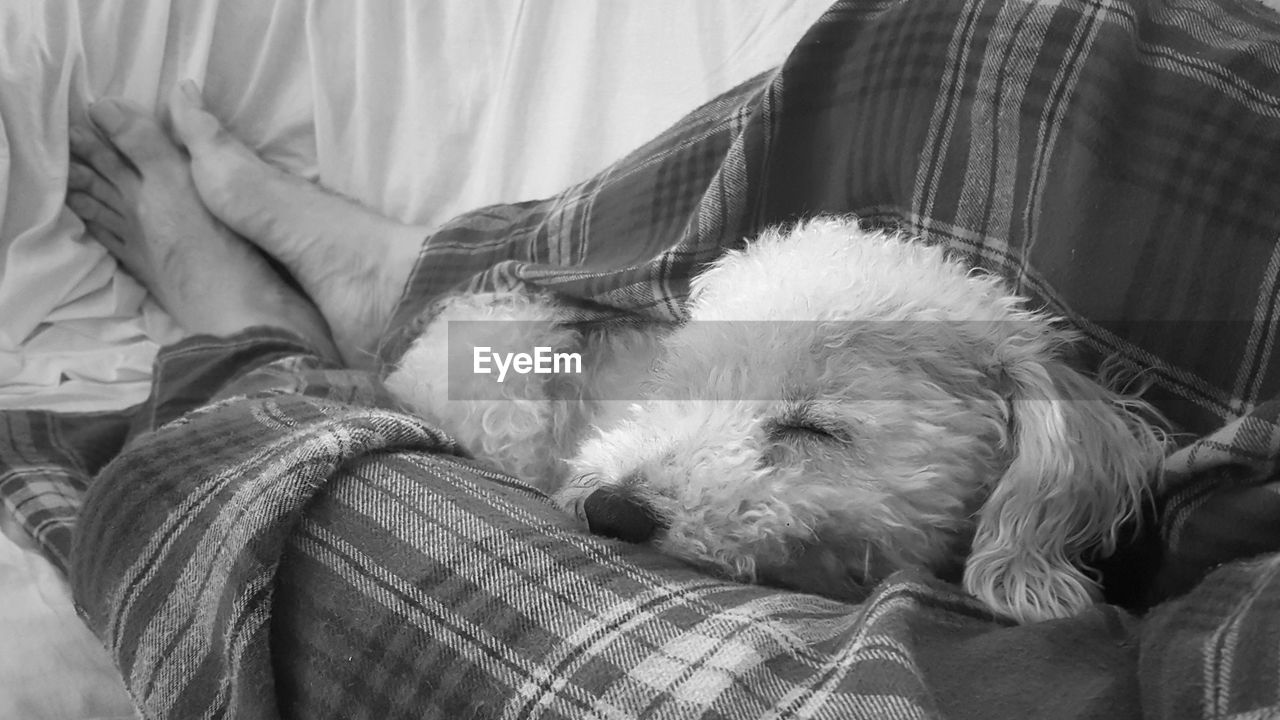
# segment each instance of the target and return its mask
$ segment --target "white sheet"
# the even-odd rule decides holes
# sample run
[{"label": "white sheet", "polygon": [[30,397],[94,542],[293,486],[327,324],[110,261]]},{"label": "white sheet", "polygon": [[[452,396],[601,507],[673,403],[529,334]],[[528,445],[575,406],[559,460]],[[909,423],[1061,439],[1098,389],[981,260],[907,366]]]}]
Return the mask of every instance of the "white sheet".
[{"label": "white sheet", "polygon": [[[109,95],[125,96],[153,109],[177,80],[190,77],[203,83],[210,106],[263,157],[402,220],[432,224],[479,205],[545,196],[594,172],[649,138],[706,99],[777,63],[830,0],[79,0],[0,0],[0,406],[85,410],[128,406],[146,397],[151,361],[159,345],[181,336],[174,324],[97,244],[83,240],[81,223],[62,207],[66,175],[68,118],[81,118],[88,102]],[[64,586],[44,560],[0,538],[0,717],[109,718],[127,706],[102,650],[74,620]]]},{"label": "white sheet", "polygon": [[[15,543],[0,534],[0,675],[0,718],[28,720],[78,720],[134,717],[133,706],[110,659],[75,612],[65,579],[46,561],[14,532]],[[4,529],[5,519],[0,517],[0,529]]]},{"label": "white sheet", "polygon": [[62,206],[67,156],[66,127],[94,98],[118,94],[154,108],[176,81],[189,76],[203,83],[210,104],[233,129],[268,159],[403,220],[434,223],[481,204],[541,197],[588,175],[642,142],[705,99],[778,62],[828,0],[364,0],[231,0],[196,2],[157,0],[6,0],[0,4],[0,326],[0,407],[107,408],[139,402],[146,394],[150,363],[159,343],[173,341],[180,332],[98,245],[81,239],[82,227]]}]

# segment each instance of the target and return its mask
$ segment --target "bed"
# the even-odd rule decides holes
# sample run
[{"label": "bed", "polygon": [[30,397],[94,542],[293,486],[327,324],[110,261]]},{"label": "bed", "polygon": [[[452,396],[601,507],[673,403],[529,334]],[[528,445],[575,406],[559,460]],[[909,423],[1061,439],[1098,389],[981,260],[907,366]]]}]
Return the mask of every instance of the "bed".
[{"label": "bed", "polygon": [[[1155,401],[1181,433],[1147,522],[1102,569],[1110,601],[1076,618],[1016,627],[942,581],[909,571],[890,578],[859,605],[722,581],[646,549],[582,535],[538,494],[466,457],[433,427],[389,409],[365,374],[313,363],[290,338],[260,330],[261,363],[229,379],[219,343],[191,337],[155,356],[176,332],[123,277],[106,272],[108,292],[72,292],[35,316],[14,357],[74,358],[38,319],[52,316],[100,349],[106,339],[139,351],[167,381],[151,388],[148,369],[92,376],[71,366],[37,383],[36,362],[15,361],[0,478],[12,532],[70,575],[77,604],[148,717],[230,716],[803,717],[1266,717],[1280,713],[1280,511],[1274,474],[1280,451],[1280,369],[1273,360],[1280,215],[1270,201],[1280,180],[1280,16],[1257,2],[843,1],[832,4],[645,5],[514,5],[393,5],[265,4],[9,5],[4,37],[37,41],[13,68],[71,52],[60,73],[21,78],[54,100],[3,105],[11,158],[4,234],[7,298],[51,291],[36,271],[59,259],[35,238],[77,233],[55,197],[14,194],[16,173],[59,189],[61,122],[103,91],[152,103],[176,77],[196,75],[235,131],[271,160],[403,219],[435,225],[382,352],[392,362],[426,303],[453,286],[490,287],[514,279],[556,291],[604,317],[629,312],[676,319],[694,267],[765,224],[825,212],[855,212],[869,224],[918,232],[1010,280],[1081,328],[1088,350],[1145,368]],[[103,655],[89,674],[64,665],[57,690],[6,682],[13,712],[30,718],[57,692],[82,700],[81,716],[127,714]],[[36,646],[93,647],[75,623],[53,621],[48,639],[14,616],[13,629]],[[163,39],[150,62],[105,40],[150,23]],[[652,28],[654,37],[581,43],[615,23]],[[191,393],[213,385],[225,400],[188,415]],[[549,257],[566,247],[591,260],[587,272]],[[635,77],[603,76],[615,51]],[[16,147],[12,126],[49,137]],[[666,45],[687,29],[688,56]],[[537,143],[520,139],[545,114]],[[63,310],[82,301],[112,308]]]},{"label": "bed", "polygon": [[[181,331],[101,247],[82,238],[82,226],[61,207],[66,177],[68,124],[95,98],[118,95],[157,108],[175,82],[188,77],[201,81],[211,104],[234,131],[270,161],[406,221],[432,225],[476,206],[545,196],[596,171],[664,128],[693,106],[778,62],[825,6],[821,0],[725,2],[480,2],[446,0],[365,3],[239,0],[206,2],[21,0],[0,5],[0,347],[0,407],[90,412],[124,408],[146,399],[156,348],[181,337]],[[100,645],[76,618],[65,581],[4,509],[4,536],[0,538],[0,718],[73,718],[131,716],[131,704]]]}]

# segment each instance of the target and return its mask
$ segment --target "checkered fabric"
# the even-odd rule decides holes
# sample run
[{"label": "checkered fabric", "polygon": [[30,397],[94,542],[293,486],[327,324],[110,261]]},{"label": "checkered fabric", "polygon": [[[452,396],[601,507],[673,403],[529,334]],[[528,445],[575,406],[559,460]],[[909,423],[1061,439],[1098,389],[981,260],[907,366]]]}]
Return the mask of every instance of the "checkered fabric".
[{"label": "checkered fabric", "polygon": [[147,717],[1009,717],[1265,717],[1280,714],[1280,510],[1275,474],[1280,432],[1275,343],[1280,246],[1280,85],[1280,18],[1252,1],[841,0],[811,29],[782,67],[714,100],[599,176],[546,200],[478,209],[428,236],[380,355],[393,363],[433,301],[450,289],[532,285],[558,293],[590,319],[630,314],[677,320],[696,269],[765,226],[820,213],[858,213],[869,225],[898,227],[944,245],[975,266],[997,273],[1083,331],[1089,363],[1105,355],[1144,372],[1152,399],[1185,436],[1146,531],[1108,569],[1108,586],[1131,585],[1129,610],[1105,604],[1076,618],[1016,628],[993,617],[952,586],[912,573],[894,575],[858,606],[710,578],[650,550],[582,535],[536,493],[465,458],[440,433],[393,409],[369,375],[327,366],[297,341],[270,329],[188,341],[161,353],[151,402],[119,417],[4,413],[0,495],[56,560],[68,558],[77,599]]}]

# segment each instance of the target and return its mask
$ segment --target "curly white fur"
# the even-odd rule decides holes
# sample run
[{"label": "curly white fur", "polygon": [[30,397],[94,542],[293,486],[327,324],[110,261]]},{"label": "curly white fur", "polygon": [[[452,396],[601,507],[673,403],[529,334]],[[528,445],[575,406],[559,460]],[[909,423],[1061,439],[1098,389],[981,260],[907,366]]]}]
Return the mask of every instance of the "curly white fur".
[{"label": "curly white fur", "polygon": [[[616,488],[660,521],[651,542],[665,552],[739,578],[855,600],[896,568],[915,566],[962,577],[965,587],[998,611],[1023,621],[1067,616],[1093,603],[1098,589],[1078,564],[1087,552],[1113,550],[1121,524],[1134,515],[1162,455],[1162,435],[1142,418],[1147,408],[1080,375],[1062,359],[1074,337],[1052,318],[1029,310],[998,278],[974,272],[948,259],[942,249],[893,235],[861,231],[853,220],[836,217],[764,233],[744,251],[729,253],[695,279],[686,323],[583,333],[564,323],[564,313],[550,298],[511,293],[451,297],[386,382],[414,410],[442,422],[466,447],[540,486],[582,517],[587,496],[602,487]],[[463,371],[476,344],[514,350],[539,346],[579,350],[587,366],[575,377],[520,376],[501,383]],[[504,323],[456,323],[477,319],[508,320]]]}]

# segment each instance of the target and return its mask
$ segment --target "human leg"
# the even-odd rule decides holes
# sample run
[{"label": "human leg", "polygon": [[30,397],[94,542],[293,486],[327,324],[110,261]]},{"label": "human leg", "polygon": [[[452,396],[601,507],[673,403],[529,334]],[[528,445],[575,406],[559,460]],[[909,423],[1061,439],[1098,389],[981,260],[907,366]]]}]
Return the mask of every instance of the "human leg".
[{"label": "human leg", "polygon": [[231,134],[204,108],[198,87],[186,81],[171,94],[170,111],[176,136],[190,154],[191,174],[202,201],[214,216],[280,261],[290,271],[326,317],[336,343],[348,364],[358,366],[367,364],[414,265],[429,228],[407,225],[384,217],[356,203],[265,163]]},{"label": "human leg", "polygon": [[294,331],[325,355],[337,356],[325,319],[313,304],[290,286],[250,244],[208,212],[198,196],[186,158],[155,121],[138,108],[118,100],[96,104],[89,112],[95,129],[79,126],[71,130],[72,161],[69,169],[67,205],[83,221],[90,236],[102,243],[184,328],[193,333],[226,336],[260,324]]}]

